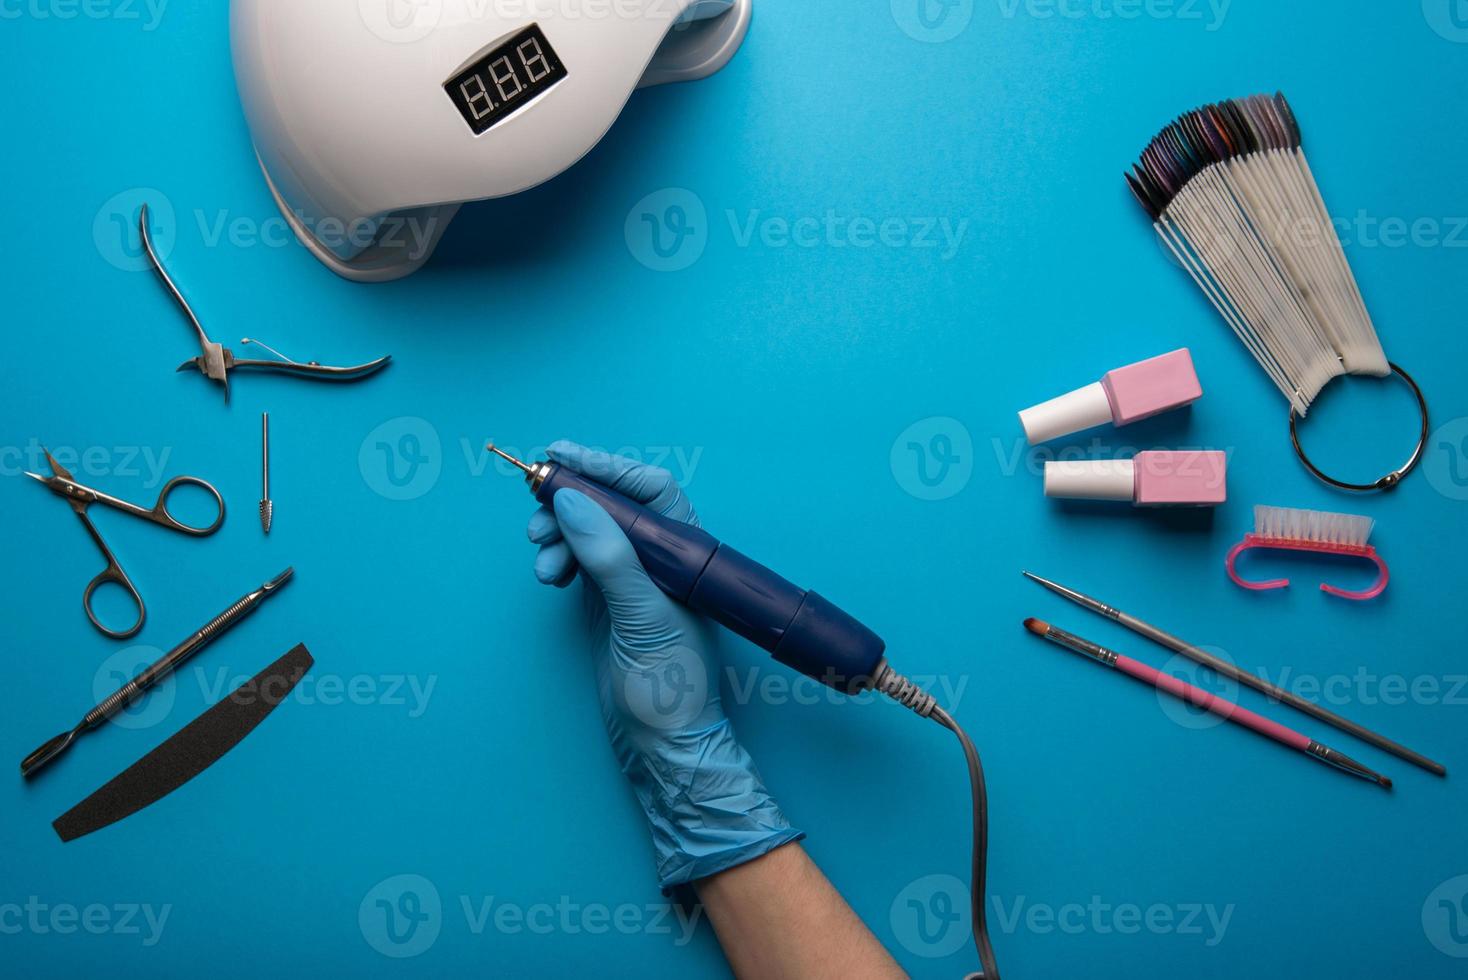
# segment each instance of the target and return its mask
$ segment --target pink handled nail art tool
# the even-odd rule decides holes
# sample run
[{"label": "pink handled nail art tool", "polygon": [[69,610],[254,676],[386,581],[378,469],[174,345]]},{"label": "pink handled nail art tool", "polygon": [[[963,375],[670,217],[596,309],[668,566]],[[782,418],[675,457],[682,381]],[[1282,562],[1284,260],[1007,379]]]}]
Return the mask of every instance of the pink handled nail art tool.
[{"label": "pink handled nail art tool", "polygon": [[1224,719],[1238,724],[1337,768],[1391,790],[1392,781],[1341,753],[1325,746],[1304,735],[1176,678],[1162,673],[1147,665],[1059,629],[1035,618],[1029,618],[1023,623],[1028,630],[1059,645],[1095,660]]}]

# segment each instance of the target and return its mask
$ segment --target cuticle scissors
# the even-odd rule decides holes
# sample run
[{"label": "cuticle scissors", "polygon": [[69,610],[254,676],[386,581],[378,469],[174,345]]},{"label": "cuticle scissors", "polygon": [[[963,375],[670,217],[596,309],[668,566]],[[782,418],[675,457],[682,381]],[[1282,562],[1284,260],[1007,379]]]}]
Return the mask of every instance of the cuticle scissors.
[{"label": "cuticle scissors", "polygon": [[[53,473],[49,478],[29,471],[25,474],[40,482],[54,493],[66,499],[100,550],[108,566],[90,581],[84,592],[83,607],[90,622],[103,634],[114,639],[127,639],[137,634],[143,626],[146,610],[141,595],[106,544],[87,514],[88,508],[95,502],[160,525],[170,530],[196,537],[210,536],[222,525],[225,514],[224,501],[218,490],[206,481],[190,476],[177,477],[165,483],[152,509],[144,508],[79,483],[48,451],[43,450]],[[128,630],[112,631],[101,623],[92,608],[93,595],[100,586],[108,583],[120,585],[132,598],[137,605],[137,620]],[[168,499],[174,490],[185,485],[200,487],[212,495],[218,507],[218,513],[212,524],[202,528],[188,525],[173,517],[167,508]]]}]

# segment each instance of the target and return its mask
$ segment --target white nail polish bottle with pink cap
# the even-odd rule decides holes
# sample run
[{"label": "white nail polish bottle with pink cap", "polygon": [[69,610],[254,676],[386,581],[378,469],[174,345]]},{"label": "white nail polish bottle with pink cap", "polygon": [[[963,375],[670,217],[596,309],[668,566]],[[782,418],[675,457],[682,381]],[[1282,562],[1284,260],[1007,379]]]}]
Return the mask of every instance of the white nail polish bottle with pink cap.
[{"label": "white nail polish bottle with pink cap", "polygon": [[1219,451],[1143,451],[1128,459],[1067,460],[1046,462],[1044,470],[1044,492],[1047,497],[1077,499],[1128,501],[1139,507],[1197,507],[1216,506],[1226,501],[1226,453]]},{"label": "white nail polish bottle with pink cap", "polygon": [[1099,381],[1020,412],[1019,417],[1029,442],[1037,444],[1107,423],[1121,426],[1187,405],[1201,397],[1202,391],[1189,350],[1184,348],[1110,371]]}]

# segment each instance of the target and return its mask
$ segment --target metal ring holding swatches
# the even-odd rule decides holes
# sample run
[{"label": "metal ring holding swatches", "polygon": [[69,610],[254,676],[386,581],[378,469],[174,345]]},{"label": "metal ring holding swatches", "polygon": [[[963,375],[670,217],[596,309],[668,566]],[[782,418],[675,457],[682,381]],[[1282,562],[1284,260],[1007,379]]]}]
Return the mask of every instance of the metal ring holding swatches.
[{"label": "metal ring holding swatches", "polygon": [[1300,442],[1297,429],[1299,417],[1292,407],[1289,421],[1291,442],[1297,455],[1311,473],[1324,482],[1339,489],[1356,492],[1383,491],[1393,489],[1419,463],[1424,452],[1430,430],[1428,408],[1423,393],[1413,378],[1395,363],[1388,362],[1392,372],[1399,376],[1410,388],[1417,401],[1421,417],[1420,433],[1415,449],[1403,465],[1370,484],[1360,484],[1341,481],[1326,474],[1309,459]]}]

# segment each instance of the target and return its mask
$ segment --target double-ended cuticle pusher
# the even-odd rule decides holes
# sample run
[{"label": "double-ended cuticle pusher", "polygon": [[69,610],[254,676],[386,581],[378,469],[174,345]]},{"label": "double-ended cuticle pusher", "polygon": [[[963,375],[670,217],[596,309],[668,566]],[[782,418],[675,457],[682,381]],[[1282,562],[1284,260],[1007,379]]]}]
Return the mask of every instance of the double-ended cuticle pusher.
[{"label": "double-ended cuticle pusher", "polygon": [[289,580],[293,574],[293,568],[288,569],[241,598],[89,711],[75,727],[52,738],[28,755],[21,763],[21,774],[28,778],[71,746],[79,736],[97,727],[131,704],[213,640],[245,618]]}]

